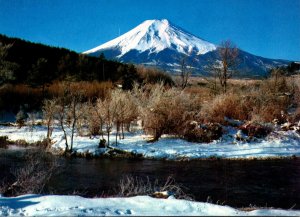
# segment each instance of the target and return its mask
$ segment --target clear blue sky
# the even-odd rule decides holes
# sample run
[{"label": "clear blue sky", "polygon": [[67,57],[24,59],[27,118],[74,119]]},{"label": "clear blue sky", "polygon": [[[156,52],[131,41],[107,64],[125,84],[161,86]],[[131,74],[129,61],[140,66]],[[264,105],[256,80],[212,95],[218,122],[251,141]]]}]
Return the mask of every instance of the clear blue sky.
[{"label": "clear blue sky", "polygon": [[20,0],[0,0],[0,33],[10,36],[55,46],[64,47],[79,52],[87,50],[114,38],[128,31],[147,19],[166,19],[199,37],[216,44],[226,39],[230,39],[240,48],[256,55],[271,58],[277,58],[293,60],[300,60],[300,0],[21,0]]}]

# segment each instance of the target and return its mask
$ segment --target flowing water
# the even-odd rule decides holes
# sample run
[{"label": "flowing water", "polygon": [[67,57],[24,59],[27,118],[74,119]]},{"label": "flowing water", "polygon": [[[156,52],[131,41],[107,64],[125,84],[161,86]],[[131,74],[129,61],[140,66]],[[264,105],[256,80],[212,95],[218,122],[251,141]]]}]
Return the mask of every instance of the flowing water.
[{"label": "flowing water", "polygon": [[[61,165],[60,172],[51,179],[47,186],[48,191],[58,194],[66,194],[77,193],[82,195],[91,197],[98,196],[107,196],[112,195],[122,177],[128,175],[145,179],[148,177],[152,181],[157,179],[163,184],[170,175],[174,178],[176,182],[188,188],[185,193],[192,194],[197,201],[207,201],[209,197],[210,202],[228,205],[235,207],[247,207],[252,205],[263,207],[271,207],[289,209],[289,208],[300,209],[300,159],[260,160],[243,161],[233,160],[214,160],[182,162],[151,160],[115,159],[86,159],[78,158],[68,159],[60,157],[58,160]],[[9,176],[11,168],[17,168],[24,165],[23,155],[24,151],[2,150],[0,152],[0,181]]]}]

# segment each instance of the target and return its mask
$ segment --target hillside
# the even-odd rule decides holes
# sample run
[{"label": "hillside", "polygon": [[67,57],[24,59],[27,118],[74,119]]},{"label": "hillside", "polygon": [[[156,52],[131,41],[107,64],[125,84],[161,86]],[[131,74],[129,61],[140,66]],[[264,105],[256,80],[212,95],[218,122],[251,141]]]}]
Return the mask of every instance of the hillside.
[{"label": "hillside", "polygon": [[124,64],[114,61],[106,60],[103,56],[99,57],[91,57],[79,54],[73,51],[63,48],[52,47],[15,38],[8,37],[0,34],[0,43],[2,48],[6,45],[11,45],[11,47],[6,50],[6,55],[1,58],[1,73],[2,77],[0,84],[8,82],[11,83],[25,83],[33,86],[37,86],[57,80],[90,81],[94,80],[101,81],[107,80],[116,81],[120,79],[126,72],[118,70],[118,67],[123,66],[126,68]]}]

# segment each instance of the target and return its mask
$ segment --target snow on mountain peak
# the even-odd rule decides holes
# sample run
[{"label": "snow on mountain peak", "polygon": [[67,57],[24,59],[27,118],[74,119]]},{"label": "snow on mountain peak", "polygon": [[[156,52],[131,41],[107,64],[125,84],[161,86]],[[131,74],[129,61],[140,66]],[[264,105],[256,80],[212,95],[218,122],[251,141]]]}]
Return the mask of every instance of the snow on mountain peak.
[{"label": "snow on mountain peak", "polygon": [[122,35],[110,41],[83,53],[89,54],[109,49],[116,49],[120,50],[119,58],[128,52],[132,50],[136,50],[140,52],[149,51],[149,54],[154,53],[158,53],[166,48],[177,51],[186,55],[190,55],[192,53],[199,55],[215,50],[217,46],[213,44],[203,40],[191,34],[186,32],[182,29],[172,24],[166,19],[160,20],[147,20],[142,23],[133,29]]}]

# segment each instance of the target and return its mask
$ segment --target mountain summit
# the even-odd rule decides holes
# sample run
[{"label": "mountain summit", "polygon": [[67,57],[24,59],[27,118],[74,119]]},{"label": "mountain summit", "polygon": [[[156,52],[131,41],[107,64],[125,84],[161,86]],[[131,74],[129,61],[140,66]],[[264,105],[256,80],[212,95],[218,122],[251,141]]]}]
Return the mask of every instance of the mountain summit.
[{"label": "mountain summit", "polygon": [[[206,74],[206,67],[209,62],[219,61],[218,46],[202,39],[194,35],[171,23],[165,19],[160,20],[147,20],[128,32],[114,39],[94,48],[82,53],[94,56],[99,56],[102,52],[107,59],[116,59],[122,62],[132,63],[158,67],[171,72],[175,72],[180,70],[180,63],[183,58],[187,58],[186,61],[193,69],[193,74]],[[253,55],[239,49],[239,62],[241,63],[239,67],[240,75],[248,77],[266,76],[270,68],[282,65],[286,65],[289,61],[279,60],[273,60]]]},{"label": "mountain summit", "polygon": [[120,53],[115,57],[121,58],[128,53],[133,50],[135,50],[141,53],[147,51],[149,54],[156,53],[156,54],[166,49],[173,50],[186,55],[196,54],[197,55],[203,54],[216,49],[216,46],[213,44],[203,40],[191,34],[186,32],[182,29],[173,25],[166,19],[160,20],[147,20],[142,23],[130,31],[121,36],[114,39],[104,44],[83,53],[88,54],[92,54],[100,52],[106,50],[110,49],[119,50]]}]

